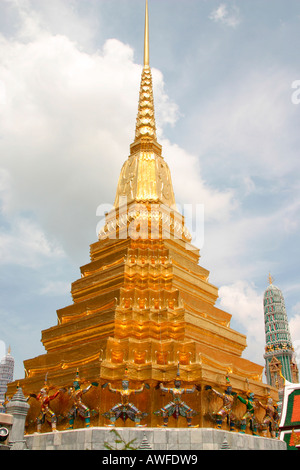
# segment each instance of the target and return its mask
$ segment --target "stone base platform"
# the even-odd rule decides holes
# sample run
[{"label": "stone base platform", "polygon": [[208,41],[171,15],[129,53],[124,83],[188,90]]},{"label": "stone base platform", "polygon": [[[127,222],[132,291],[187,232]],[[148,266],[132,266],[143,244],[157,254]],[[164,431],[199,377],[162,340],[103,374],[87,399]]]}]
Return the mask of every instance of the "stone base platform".
[{"label": "stone base platform", "polygon": [[[286,443],[277,439],[272,439],[208,428],[133,428],[114,428],[126,443],[134,439],[133,447],[138,448],[143,442],[145,450],[162,451],[173,451],[224,450],[222,449],[237,450],[286,450]],[[107,450],[104,445],[105,441],[118,450],[124,450],[124,445],[115,443],[115,436],[108,427],[92,427],[94,428],[61,431],[53,433],[35,434],[25,436],[26,445],[28,450]]]}]

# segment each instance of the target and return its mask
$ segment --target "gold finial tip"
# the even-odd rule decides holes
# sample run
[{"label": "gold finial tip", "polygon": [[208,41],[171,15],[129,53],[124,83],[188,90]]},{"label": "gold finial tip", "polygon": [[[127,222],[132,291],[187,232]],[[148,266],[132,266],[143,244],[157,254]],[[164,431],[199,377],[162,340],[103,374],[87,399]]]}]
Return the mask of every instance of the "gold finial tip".
[{"label": "gold finial tip", "polygon": [[148,0],[146,0],[145,22],[145,28],[144,47],[144,66],[149,66],[149,21],[148,4]]},{"label": "gold finial tip", "polygon": [[269,283],[270,285],[273,284],[274,279],[272,277],[270,273],[269,274]]}]

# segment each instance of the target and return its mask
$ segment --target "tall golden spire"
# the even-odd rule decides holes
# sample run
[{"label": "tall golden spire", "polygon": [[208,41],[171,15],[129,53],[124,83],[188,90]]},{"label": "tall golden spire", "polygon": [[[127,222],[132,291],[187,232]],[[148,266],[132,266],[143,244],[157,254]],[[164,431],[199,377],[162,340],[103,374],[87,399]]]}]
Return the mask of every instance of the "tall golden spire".
[{"label": "tall golden spire", "polygon": [[149,66],[149,21],[148,4],[148,0],[146,0],[146,4],[145,23],[145,29],[144,48],[144,66]]},{"label": "tall golden spire", "polygon": [[136,126],[135,142],[136,141],[141,138],[146,137],[147,139],[156,140],[156,130],[154,106],[152,76],[149,64],[149,19],[148,0],[146,0],[145,23],[144,46],[144,65],[142,73],[140,90],[139,105]]},{"label": "tall golden spire", "polygon": [[174,194],[170,171],[167,164],[162,157],[162,147],[157,141],[154,105],[152,77],[151,70],[149,63],[149,17],[148,0],[146,0],[144,42],[144,63],[142,71],[137,118],[136,121],[135,140],[130,147],[130,155],[123,165],[120,176],[114,206],[117,207],[126,199],[128,204],[132,202],[140,202],[162,203],[172,208],[176,207]]}]

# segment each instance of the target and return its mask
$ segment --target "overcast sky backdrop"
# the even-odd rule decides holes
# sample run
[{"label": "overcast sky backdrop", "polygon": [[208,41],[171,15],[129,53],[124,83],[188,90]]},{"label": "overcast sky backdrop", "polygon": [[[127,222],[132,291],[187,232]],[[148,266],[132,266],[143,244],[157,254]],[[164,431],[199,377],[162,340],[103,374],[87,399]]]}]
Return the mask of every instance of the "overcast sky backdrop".
[{"label": "overcast sky backdrop", "polygon": [[[296,0],[150,0],[150,59],[154,80],[154,94],[159,141],[163,146],[163,154],[171,169],[176,199],[179,204],[204,204],[205,212],[204,242],[201,248],[201,265],[210,270],[210,281],[219,287],[219,306],[233,315],[231,327],[247,335],[248,346],[243,356],[263,365],[264,343],[263,295],[270,271],[284,295],[293,339],[300,363],[300,153],[300,95],[291,85],[300,78],[299,32],[300,28],[300,1]],[[23,377],[23,360],[42,354],[41,331],[57,324],[56,310],[72,303],[70,293],[71,283],[80,277],[79,267],[89,262],[89,245],[96,241],[97,205],[113,203],[120,169],[128,154],[134,135],[143,52],[144,0],[0,0],[0,357],[10,344],[16,362],[15,379]]]}]

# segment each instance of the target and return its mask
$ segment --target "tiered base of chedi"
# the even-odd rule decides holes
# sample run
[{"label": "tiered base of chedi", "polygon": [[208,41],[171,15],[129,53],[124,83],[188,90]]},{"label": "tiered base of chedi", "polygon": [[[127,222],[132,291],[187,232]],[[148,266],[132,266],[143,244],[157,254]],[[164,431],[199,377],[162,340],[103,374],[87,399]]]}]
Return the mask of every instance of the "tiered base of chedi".
[{"label": "tiered base of chedi", "polygon": [[142,75],[135,140],[130,148],[130,154],[121,171],[114,208],[107,214],[105,224],[99,235],[99,240],[90,247],[90,263],[81,268],[81,278],[72,284],[73,304],[57,311],[58,324],[42,332],[42,342],[46,350],[45,354],[24,362],[26,377],[8,386],[8,396],[12,397],[18,384],[29,399],[30,409],[27,420],[27,432],[57,430],[87,426],[125,426],[216,427],[250,433],[277,436],[277,416],[273,404],[278,398],[277,390],[262,383],[263,367],[243,358],[242,354],[246,346],[246,337],[230,328],[231,315],[217,308],[218,289],[209,282],[209,272],[199,265],[199,250],[191,244],[191,238],[181,215],[176,208],[170,172],[156,138],[151,71],[149,65],[148,36],[148,8],[146,10],[145,57]]},{"label": "tiered base of chedi", "polygon": [[[133,426],[137,425],[183,427],[190,426],[211,427],[220,426],[224,429],[240,430],[245,426],[242,421],[247,406],[238,397],[246,398],[249,391],[265,406],[269,394],[277,401],[277,391],[266,387],[261,380],[263,368],[241,357],[246,345],[246,337],[230,328],[231,315],[214,306],[218,296],[218,289],[208,282],[208,271],[198,265],[199,253],[184,236],[178,239],[171,228],[170,238],[144,239],[122,238],[122,233],[117,230],[117,239],[104,238],[91,246],[91,262],[81,268],[82,278],[72,284],[73,304],[57,311],[58,325],[42,332],[42,341],[46,349],[46,354],[24,362],[26,373],[25,379],[18,381],[25,395],[29,396],[30,409],[27,420],[27,432],[36,432],[37,419],[41,421],[39,430],[49,431],[51,422],[56,421],[56,430],[69,428],[75,388],[70,389],[78,371],[80,388],[86,392],[80,398],[90,412],[86,414],[78,409],[72,427],[113,425],[120,426]],[[49,405],[56,418],[52,419],[50,414],[41,417],[41,399],[38,395],[47,375],[46,396],[54,396]],[[140,232],[146,212],[130,211],[128,218]],[[263,424],[265,410],[260,404],[255,411],[256,422]],[[253,432],[270,436],[270,428],[259,425]],[[106,227],[118,226],[118,216],[113,225],[108,214]],[[245,432],[251,432],[249,425],[253,416],[249,412]],[[164,215],[162,207],[156,206],[161,221]],[[234,394],[226,393],[229,381]],[[231,424],[225,406],[232,411]],[[130,390],[139,391],[128,396],[127,384]],[[177,400],[178,406],[169,406],[169,402]],[[17,384],[9,385],[11,395]],[[184,389],[191,393],[182,395]],[[152,216],[156,212],[152,204]],[[147,231],[150,223],[147,217]],[[218,396],[213,390],[223,394]],[[123,407],[113,408],[123,403]]]}]

